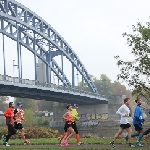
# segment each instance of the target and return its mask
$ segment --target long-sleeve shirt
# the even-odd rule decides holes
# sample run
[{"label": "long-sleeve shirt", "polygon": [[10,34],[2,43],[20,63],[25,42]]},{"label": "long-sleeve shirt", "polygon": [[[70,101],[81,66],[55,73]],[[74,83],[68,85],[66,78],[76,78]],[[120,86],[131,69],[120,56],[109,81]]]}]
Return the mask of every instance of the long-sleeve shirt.
[{"label": "long-sleeve shirt", "polygon": [[23,114],[24,116],[24,111],[22,109],[18,109],[18,108],[14,110],[15,122],[20,123],[22,123],[22,120],[24,120]]},{"label": "long-sleeve shirt", "polygon": [[144,120],[142,114],[142,110],[140,106],[141,105],[138,105],[135,107],[133,119],[133,124],[140,124],[144,122]]},{"label": "long-sleeve shirt", "polygon": [[129,123],[128,117],[124,115],[128,114],[129,116],[130,112],[130,110],[125,104],[121,106],[116,113],[120,115],[121,117],[120,124],[125,124]]},{"label": "long-sleeve shirt", "polygon": [[73,122],[77,121],[78,113],[76,109],[72,109],[71,113],[73,118],[72,122]]},{"label": "long-sleeve shirt", "polygon": [[8,124],[12,124],[14,121],[13,117],[14,111],[12,108],[7,108],[3,115],[6,117],[6,126]]}]

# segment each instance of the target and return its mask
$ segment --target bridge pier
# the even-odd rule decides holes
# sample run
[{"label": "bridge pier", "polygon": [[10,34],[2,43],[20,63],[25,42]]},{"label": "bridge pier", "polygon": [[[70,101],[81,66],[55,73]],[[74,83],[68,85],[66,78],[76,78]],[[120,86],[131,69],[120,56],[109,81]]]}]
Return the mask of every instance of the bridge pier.
[{"label": "bridge pier", "polygon": [[[78,112],[79,114],[80,119],[78,122],[78,126],[84,126],[88,127],[95,126],[100,126],[104,123],[101,122],[105,122],[105,124],[113,122],[117,122],[116,123],[120,120],[120,116],[116,114],[116,112],[118,109],[123,103],[123,101],[126,96],[124,95],[114,95],[109,99],[108,104],[104,104],[88,105],[83,105],[79,106]],[[66,107],[65,109],[66,104],[60,104],[62,105],[57,106],[59,105],[54,106],[54,112],[53,121],[50,122],[50,126],[53,127],[63,127],[64,125],[64,121],[63,123],[62,116],[64,112],[65,114],[66,109]]]},{"label": "bridge pier", "polygon": [[116,114],[116,112],[120,106],[124,103],[124,99],[127,97],[124,95],[112,95],[110,98],[109,102],[108,103],[108,108],[109,116],[109,120],[113,121],[118,120],[119,121],[120,120],[120,116]]}]

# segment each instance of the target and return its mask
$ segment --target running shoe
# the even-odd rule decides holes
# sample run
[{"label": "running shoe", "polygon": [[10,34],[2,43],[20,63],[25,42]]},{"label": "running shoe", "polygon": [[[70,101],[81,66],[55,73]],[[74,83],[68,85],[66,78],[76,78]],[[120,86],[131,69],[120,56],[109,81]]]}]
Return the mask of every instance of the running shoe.
[{"label": "running shoe", "polygon": [[30,141],[26,140],[25,142],[24,140],[24,145],[29,145],[30,143]]},{"label": "running shoe", "polygon": [[67,140],[64,140],[65,144],[65,146],[68,146],[69,145]]},{"label": "running shoe", "polygon": [[65,146],[66,145],[64,141],[63,140],[60,144],[60,146]]},{"label": "running shoe", "polygon": [[78,142],[80,143],[76,143],[79,145],[84,144],[83,142]]},{"label": "running shoe", "polygon": [[61,144],[61,139],[62,141],[61,137],[58,137],[59,144]]},{"label": "running shoe", "polygon": [[113,148],[117,148],[116,147],[114,143],[115,142],[110,142],[110,144]]},{"label": "running shoe", "polygon": [[129,145],[130,146],[128,147],[135,148],[135,145],[134,145],[130,143]]},{"label": "running shoe", "polygon": [[143,147],[145,145],[143,145],[138,142],[136,144],[137,147]]},{"label": "running shoe", "polygon": [[4,146],[10,146],[7,142],[2,145]]},{"label": "running shoe", "polygon": [[68,146],[69,145],[67,140],[63,140],[65,141],[61,142],[60,146]]}]

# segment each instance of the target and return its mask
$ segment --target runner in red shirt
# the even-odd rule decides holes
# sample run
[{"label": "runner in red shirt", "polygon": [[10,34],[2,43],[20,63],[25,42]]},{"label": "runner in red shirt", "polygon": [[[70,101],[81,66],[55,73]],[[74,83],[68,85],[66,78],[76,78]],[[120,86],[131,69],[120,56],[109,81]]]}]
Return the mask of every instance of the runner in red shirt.
[{"label": "runner in red shirt", "polygon": [[9,108],[7,108],[3,115],[6,117],[6,124],[8,127],[8,134],[6,135],[2,135],[2,141],[4,146],[10,146],[8,143],[9,138],[13,135],[16,134],[16,131],[13,125],[14,121],[14,109],[13,111],[14,107],[14,103],[12,102],[9,103]]}]

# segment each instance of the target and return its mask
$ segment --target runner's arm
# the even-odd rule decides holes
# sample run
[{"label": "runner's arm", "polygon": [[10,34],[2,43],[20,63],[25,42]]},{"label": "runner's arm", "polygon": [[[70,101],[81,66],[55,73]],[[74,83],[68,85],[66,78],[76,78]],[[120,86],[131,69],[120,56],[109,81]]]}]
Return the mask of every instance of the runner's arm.
[{"label": "runner's arm", "polygon": [[68,113],[67,111],[62,117],[62,119],[66,120],[66,115],[67,117]]},{"label": "runner's arm", "polygon": [[7,109],[4,113],[3,115],[6,117],[12,117],[12,113],[11,113],[10,109]]},{"label": "runner's arm", "polygon": [[124,117],[126,116],[127,115],[122,113],[122,112],[124,108],[122,107],[124,106],[121,106],[116,113],[117,114],[122,115],[120,116]]},{"label": "runner's arm", "polygon": [[134,117],[142,123],[144,122],[144,120],[141,113],[141,110],[139,108],[135,110]]}]

